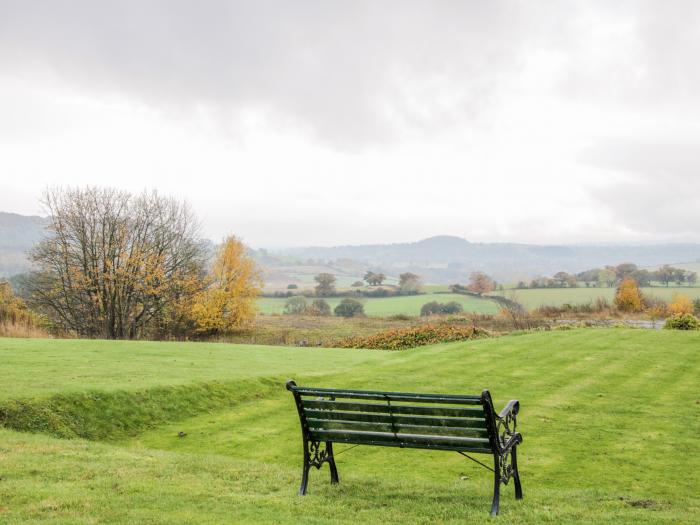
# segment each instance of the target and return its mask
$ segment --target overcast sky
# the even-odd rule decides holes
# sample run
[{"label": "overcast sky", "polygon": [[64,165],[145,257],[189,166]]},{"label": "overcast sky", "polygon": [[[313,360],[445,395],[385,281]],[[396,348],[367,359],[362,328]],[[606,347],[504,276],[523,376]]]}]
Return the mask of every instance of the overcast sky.
[{"label": "overcast sky", "polygon": [[382,1],[128,1],[0,0],[0,210],[28,214],[42,213],[38,200],[44,187],[55,185],[107,185],[135,191],[153,188],[188,200],[201,218],[205,233],[215,239],[232,232],[253,246],[325,245],[408,241],[438,234],[457,235],[475,241],[513,241],[534,243],[700,241],[700,2],[694,1]]}]

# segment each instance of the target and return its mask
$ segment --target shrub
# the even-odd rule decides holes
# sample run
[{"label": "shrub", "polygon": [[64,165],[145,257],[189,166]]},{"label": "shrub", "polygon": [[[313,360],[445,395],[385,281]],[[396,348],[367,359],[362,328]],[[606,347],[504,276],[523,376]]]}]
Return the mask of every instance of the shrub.
[{"label": "shrub", "polygon": [[288,290],[297,289],[298,289],[298,285],[296,284],[288,284],[287,287]]},{"label": "shrub", "polygon": [[668,313],[668,305],[662,299],[652,296],[648,296],[650,297],[645,297],[645,302],[646,312],[652,320],[667,317]]},{"label": "shrub", "polygon": [[627,312],[638,312],[642,310],[643,306],[643,301],[641,293],[635,280],[630,278],[624,278],[618,287],[614,300],[615,305],[620,311]]},{"label": "shrub", "polygon": [[598,312],[602,312],[607,310],[611,310],[612,307],[607,298],[603,297],[597,297],[592,304],[593,311]]},{"label": "shrub", "polygon": [[28,309],[24,302],[13,294],[12,288],[8,282],[0,282],[0,336],[17,337],[44,337],[48,334],[43,330],[46,321]]},{"label": "shrub", "polygon": [[665,329],[684,330],[700,330],[700,320],[693,315],[686,313],[684,314],[676,314],[667,319],[664,327]]},{"label": "shrub", "polygon": [[681,294],[674,294],[672,302],[668,305],[668,309],[669,313],[674,314],[694,314],[694,306],[690,298],[685,295]]},{"label": "shrub", "polygon": [[463,308],[461,304],[455,301],[451,301],[447,303],[440,303],[436,301],[432,301],[425,304],[421,307],[420,316],[426,316],[444,314],[454,314],[462,312]]},{"label": "shrub", "polygon": [[333,344],[331,346],[343,348],[359,348],[376,349],[397,350],[432,344],[473,339],[487,337],[491,335],[488,331],[472,326],[464,326],[445,324],[435,325],[430,324],[416,327],[390,330],[366,337],[353,337],[344,339]]},{"label": "shrub", "polygon": [[344,298],[338,305],[334,310],[335,315],[348,318],[353,317],[364,315],[364,308],[362,304],[358,301],[354,299],[348,298]]},{"label": "shrub", "polygon": [[331,308],[329,304],[325,300],[321,299],[315,299],[312,303],[306,310],[305,314],[316,316],[329,316],[331,313]]},{"label": "shrub", "polygon": [[296,296],[288,299],[285,303],[283,313],[289,315],[302,315],[306,313],[307,307],[307,302],[305,298],[301,296]]},{"label": "shrub", "polygon": [[442,306],[442,313],[447,314],[454,314],[459,313],[463,311],[463,306],[459,303],[455,301],[451,301],[446,303]]},{"label": "shrub", "polygon": [[441,304],[435,300],[430,302],[426,303],[421,307],[420,314],[422,316],[428,316],[432,315],[439,314],[441,310]]},{"label": "shrub", "polygon": [[694,314],[697,315],[695,316],[700,315],[700,298],[697,298],[693,300]]},{"label": "shrub", "polygon": [[356,288],[365,286],[363,281],[356,281],[350,285],[352,286],[350,287],[354,287]]}]

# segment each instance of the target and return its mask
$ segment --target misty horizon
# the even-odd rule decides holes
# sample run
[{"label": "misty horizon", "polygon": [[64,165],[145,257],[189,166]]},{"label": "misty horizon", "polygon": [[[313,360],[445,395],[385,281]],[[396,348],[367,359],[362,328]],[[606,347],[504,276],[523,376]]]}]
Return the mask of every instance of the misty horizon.
[{"label": "misty horizon", "polygon": [[[248,239],[241,239],[249,247],[256,250],[281,251],[298,249],[362,247],[405,245],[417,244],[427,241],[438,239],[452,239],[466,242],[473,245],[506,244],[529,246],[554,247],[630,247],[686,245],[700,246],[700,242],[675,242],[662,240],[642,242],[597,242],[559,243],[548,243],[508,241],[491,241],[487,240],[477,241],[464,237],[439,233],[427,237],[401,240],[392,240],[381,243],[369,243],[361,242],[352,244],[348,243],[326,244],[313,244],[265,245],[258,245]],[[47,215],[25,215],[6,210],[0,210],[0,215],[5,214],[28,218],[48,219]],[[217,238],[204,234],[203,237],[216,245],[226,237]],[[689,262],[687,261],[674,261],[678,262]]]}]

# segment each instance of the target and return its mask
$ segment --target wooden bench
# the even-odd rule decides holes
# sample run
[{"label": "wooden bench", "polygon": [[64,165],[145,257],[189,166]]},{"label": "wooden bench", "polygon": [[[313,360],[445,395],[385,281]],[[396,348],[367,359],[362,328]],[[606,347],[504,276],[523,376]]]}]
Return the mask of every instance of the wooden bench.
[{"label": "wooden bench", "polygon": [[[519,401],[511,400],[499,414],[495,412],[489,391],[485,390],[479,395],[448,395],[301,387],[291,380],[285,386],[293,394],[300,419],[303,443],[303,469],[299,495],[306,495],[309,471],[312,466],[318,469],[325,463],[329,463],[331,484],[339,481],[333,448],[334,443],[399,447],[451,451],[457,452],[494,472],[494,487],[491,514],[496,515],[499,510],[500,485],[514,480],[516,500],[523,498],[516,456],[517,446],[523,441],[516,429],[516,419],[519,409]],[[489,454],[493,456],[493,468],[478,461],[468,454]]]}]

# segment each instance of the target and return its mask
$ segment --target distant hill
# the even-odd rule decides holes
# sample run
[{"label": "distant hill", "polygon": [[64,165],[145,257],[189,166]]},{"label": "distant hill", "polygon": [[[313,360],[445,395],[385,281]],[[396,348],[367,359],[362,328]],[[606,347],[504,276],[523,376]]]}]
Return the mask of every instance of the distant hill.
[{"label": "distant hill", "polygon": [[638,246],[618,245],[534,245],[510,243],[472,243],[462,238],[449,236],[438,236],[411,243],[326,247],[293,248],[275,251],[279,256],[293,256],[300,260],[323,261],[353,260],[392,274],[410,270],[420,274],[428,281],[438,283],[463,282],[473,270],[485,271],[501,282],[510,282],[520,279],[528,279],[538,275],[550,275],[558,271],[576,272],[608,264],[618,264],[622,262],[633,262],[640,266],[651,266],[669,263],[700,261],[700,244],[659,244]]},{"label": "distant hill", "polygon": [[30,267],[26,256],[29,249],[39,241],[48,222],[46,218],[35,216],[27,216],[11,213],[0,212],[0,277],[6,277],[27,271]]},{"label": "distant hill", "polygon": [[[539,275],[550,275],[558,271],[575,272],[608,264],[633,262],[642,267],[651,267],[663,264],[696,263],[700,261],[700,244],[659,244],[639,246],[623,245],[535,245],[511,243],[474,243],[455,236],[435,236],[415,242],[405,243],[326,247],[306,247],[277,250],[251,250],[251,253],[266,270],[266,277],[280,287],[287,283],[311,284],[313,276],[309,268],[325,267],[342,277],[343,285],[347,285],[361,277],[366,269],[379,270],[394,278],[401,272],[411,271],[422,276],[425,282],[448,284],[466,281],[471,272],[477,270],[485,271],[499,281],[505,283],[526,280]],[[42,217],[0,212],[0,277],[6,277],[29,270],[26,253],[41,237],[48,220]]]}]

